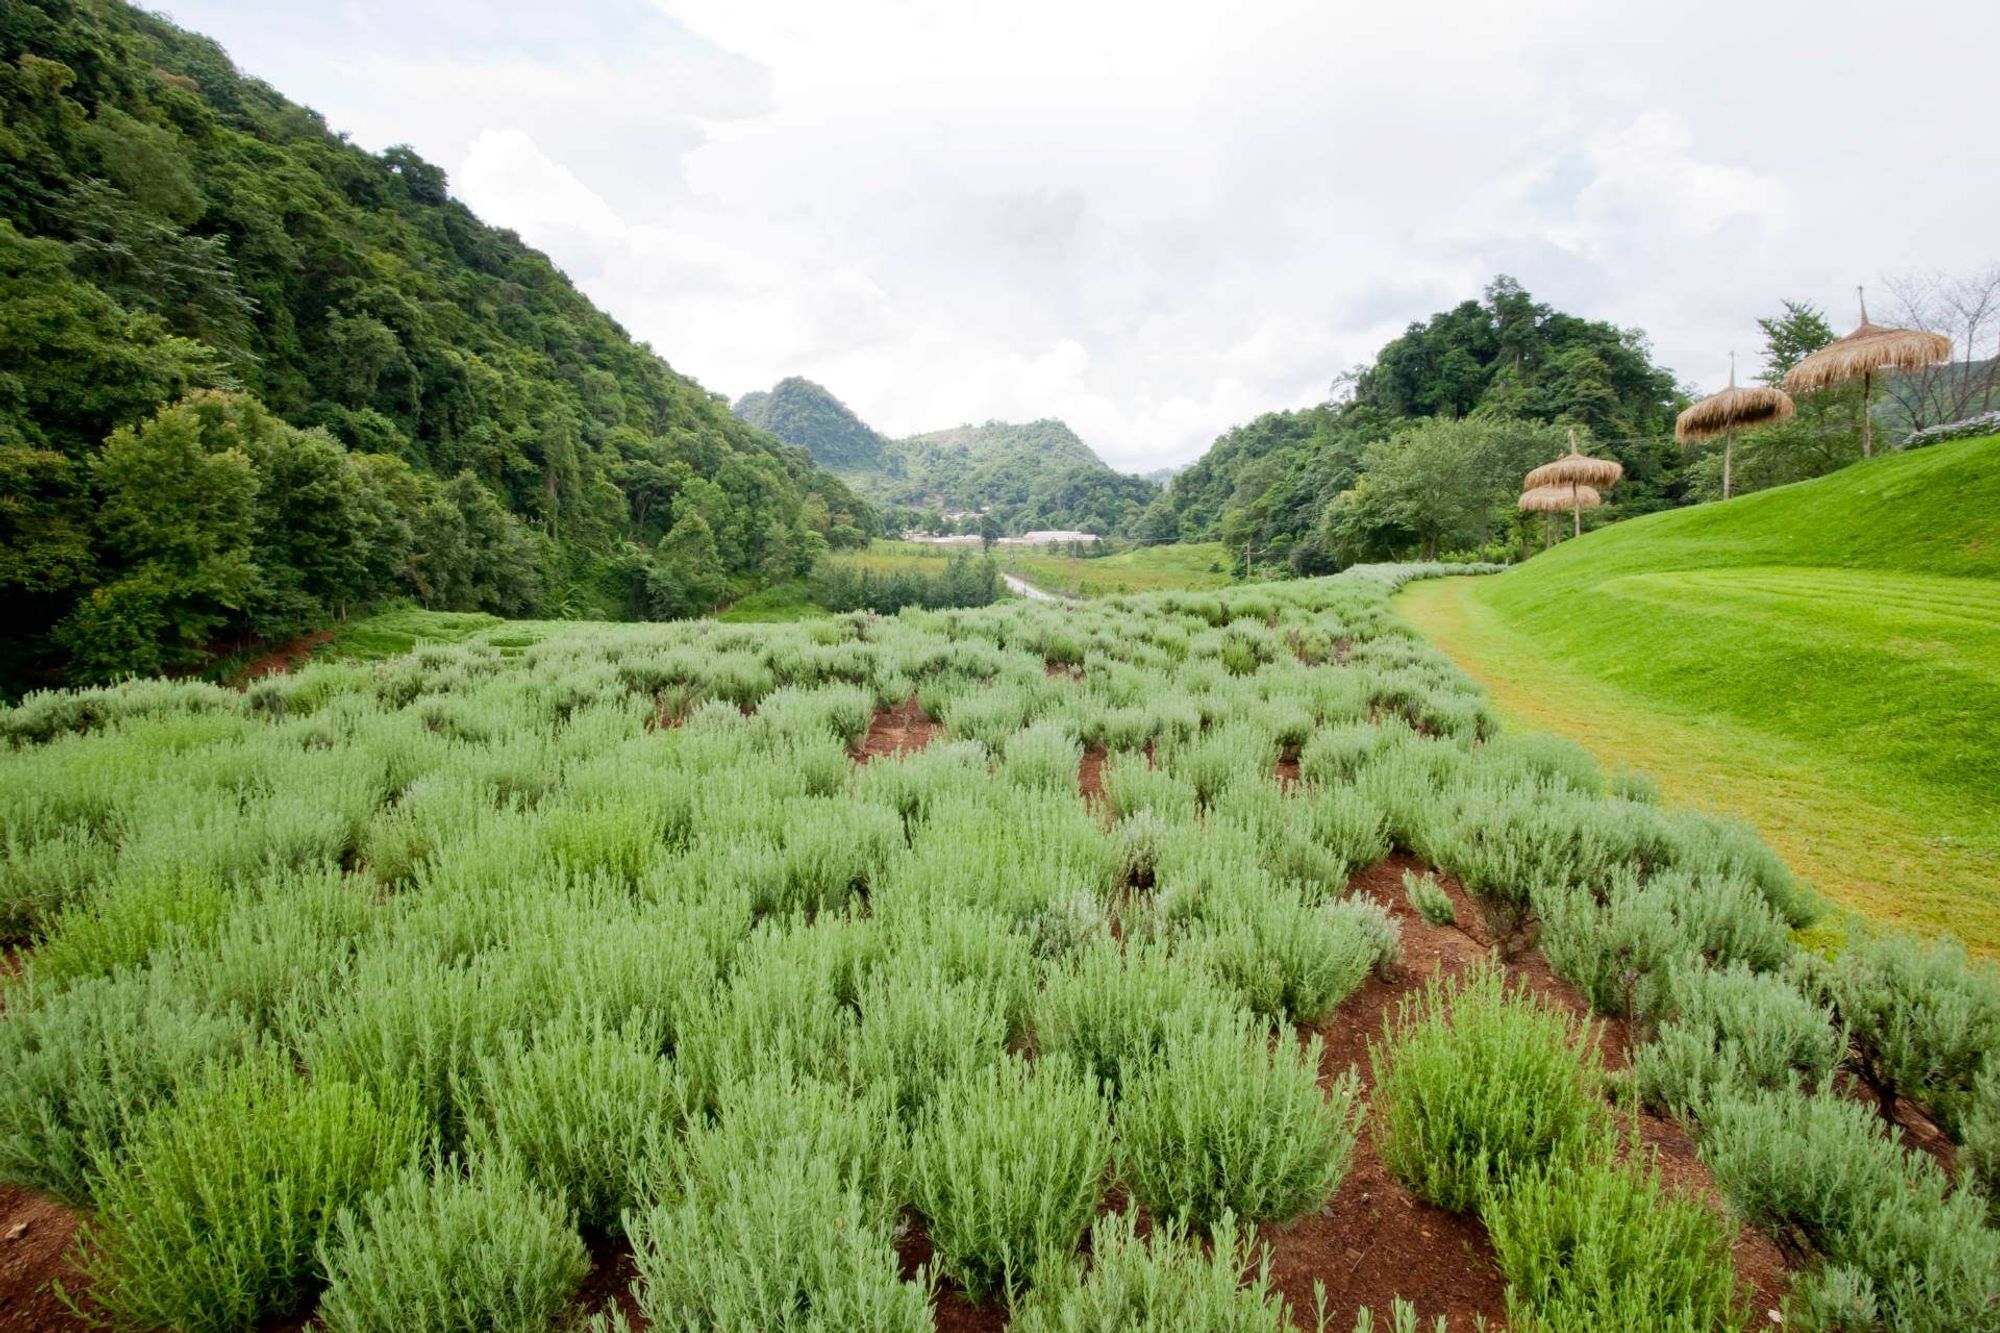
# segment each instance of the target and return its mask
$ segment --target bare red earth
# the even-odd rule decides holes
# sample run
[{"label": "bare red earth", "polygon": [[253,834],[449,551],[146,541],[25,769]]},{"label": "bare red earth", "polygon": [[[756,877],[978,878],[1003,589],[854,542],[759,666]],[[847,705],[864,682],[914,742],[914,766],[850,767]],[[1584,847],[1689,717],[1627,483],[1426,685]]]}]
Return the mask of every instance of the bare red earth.
[{"label": "bare red earth", "polygon": [[856,761],[865,762],[875,758],[917,752],[929,745],[941,728],[926,716],[914,695],[893,708],[876,714],[871,721],[868,731],[856,752]]},{"label": "bare red earth", "polygon": [[253,661],[238,673],[234,681],[240,687],[264,676],[287,674],[307,661],[318,647],[332,639],[332,632],[323,630],[314,632],[279,646]]},{"label": "bare red earth", "polygon": [[80,1296],[88,1285],[66,1260],[79,1223],[75,1214],[59,1204],[14,1186],[0,1186],[0,1333],[83,1333],[93,1326],[72,1313],[50,1286],[58,1279],[72,1296]]},{"label": "bare red earth", "polygon": [[1103,774],[1108,752],[1103,745],[1089,747],[1080,758],[1078,778],[1080,790],[1087,803],[1095,807],[1101,804],[1105,797]]}]

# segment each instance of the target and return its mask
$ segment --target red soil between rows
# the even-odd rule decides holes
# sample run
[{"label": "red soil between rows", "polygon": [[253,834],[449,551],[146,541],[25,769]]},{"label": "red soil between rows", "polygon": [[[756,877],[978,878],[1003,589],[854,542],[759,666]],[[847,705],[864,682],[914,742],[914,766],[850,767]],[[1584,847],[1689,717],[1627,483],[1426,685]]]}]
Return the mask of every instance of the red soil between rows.
[{"label": "red soil between rows", "polygon": [[924,713],[913,694],[909,699],[886,711],[878,711],[871,720],[868,730],[855,752],[857,762],[918,752],[927,747],[943,728]]},{"label": "red soil between rows", "polygon": [[236,674],[235,682],[240,688],[261,677],[286,674],[305,663],[319,646],[331,640],[334,634],[329,630],[319,630],[278,646],[249,663]]}]

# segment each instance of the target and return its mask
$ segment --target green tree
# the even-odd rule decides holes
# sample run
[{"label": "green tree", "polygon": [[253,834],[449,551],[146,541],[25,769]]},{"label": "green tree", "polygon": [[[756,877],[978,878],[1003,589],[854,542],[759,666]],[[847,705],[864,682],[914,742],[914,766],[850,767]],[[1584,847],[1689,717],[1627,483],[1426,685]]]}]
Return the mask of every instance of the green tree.
[{"label": "green tree", "polygon": [[1765,340],[1763,354],[1765,366],[1759,377],[1766,383],[1781,388],[1786,374],[1806,356],[1835,341],[1836,334],[1820,310],[1809,302],[1783,300],[1781,314],[1757,320]]},{"label": "green tree", "polygon": [[661,541],[647,573],[647,596],[652,613],[659,619],[675,619],[703,615],[721,602],[728,588],[712,529],[700,513],[689,508]]},{"label": "green tree", "polygon": [[111,577],[74,608],[56,632],[82,680],[105,680],[130,672],[153,673],[199,661],[216,633],[244,610],[259,577],[252,553],[257,479],[250,459],[226,430],[213,440],[205,438],[204,403],[188,401],[165,408],[138,428],[119,428],[91,466],[99,556]]},{"label": "green tree", "polygon": [[1363,456],[1362,475],[1366,483],[1328,517],[1326,538],[1330,547],[1351,547],[1358,536],[1398,529],[1407,533],[1424,559],[1435,559],[1443,551],[1483,545],[1502,529],[1503,508],[1518,488],[1519,477],[1535,458],[1561,448],[1562,432],[1533,423],[1476,417],[1462,420],[1434,418],[1417,423],[1369,446]]}]

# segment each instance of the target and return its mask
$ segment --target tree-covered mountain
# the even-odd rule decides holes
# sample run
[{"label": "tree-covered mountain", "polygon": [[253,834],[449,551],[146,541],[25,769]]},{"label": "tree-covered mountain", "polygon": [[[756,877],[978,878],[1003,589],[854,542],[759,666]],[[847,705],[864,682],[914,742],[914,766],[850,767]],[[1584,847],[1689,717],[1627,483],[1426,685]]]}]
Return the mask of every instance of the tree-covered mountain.
[{"label": "tree-covered mountain", "polygon": [[826,389],[808,380],[792,376],[767,391],[748,393],[734,405],[737,416],[801,448],[873,502],[897,511],[889,520],[916,524],[922,517],[980,510],[1008,533],[1042,529],[1073,529],[1106,534],[1125,533],[1158,494],[1157,484],[1112,470],[1065,423],[1049,419],[1020,424],[992,421],[892,440],[877,433]]},{"label": "tree-covered mountain", "polygon": [[734,412],[741,420],[790,444],[806,449],[819,466],[841,474],[894,476],[899,463],[887,441],[823,386],[796,375],[779,381],[771,390],[748,393],[736,402]]},{"label": "tree-covered mountain", "polygon": [[1046,419],[1020,424],[997,422],[964,426],[913,436],[896,443],[909,480],[889,499],[894,504],[941,510],[983,509],[1007,530],[1072,529],[1108,534],[1124,532],[1159,492],[1144,479],[1113,471],[1062,421]]},{"label": "tree-covered mountain", "polygon": [[[1269,413],[1223,434],[1203,457],[1174,477],[1133,530],[1145,542],[1223,540],[1248,563],[1285,563],[1302,574],[1453,542],[1475,544],[1498,539],[1513,521],[1504,468],[1441,465],[1422,483],[1420,469],[1396,467],[1406,441],[1412,458],[1501,460],[1510,468],[1522,450],[1558,449],[1562,432],[1538,433],[1536,427],[1576,428],[1592,447],[1624,462],[1627,478],[1611,495],[1604,518],[1647,512],[1683,501],[1685,460],[1672,442],[1673,417],[1686,402],[1671,372],[1654,365],[1643,333],[1558,312],[1503,275],[1482,296],[1410,325],[1369,364],[1340,378],[1341,399],[1309,408]],[[1476,486],[1478,494],[1443,506],[1461,518],[1440,531],[1436,512],[1388,496],[1416,497],[1426,486],[1442,491]],[[1432,419],[1476,423],[1457,434],[1421,433],[1417,424]],[[1365,485],[1369,472],[1411,472],[1394,487]]]},{"label": "tree-covered mountain", "polygon": [[[622,616],[691,610],[728,587],[797,574],[827,542],[864,540],[873,518],[848,488],[797,450],[744,423],[590,304],[543,255],[451,200],[443,173],[405,147],[371,155],[330,130],[318,115],[237,71],[217,44],[115,0],[37,0],[0,5],[0,559],[0,601],[10,624],[3,682],[186,666],[221,639],[295,633],[359,603],[405,594],[441,607]],[[334,561],[286,539],[285,527],[328,514],[356,548]]]}]

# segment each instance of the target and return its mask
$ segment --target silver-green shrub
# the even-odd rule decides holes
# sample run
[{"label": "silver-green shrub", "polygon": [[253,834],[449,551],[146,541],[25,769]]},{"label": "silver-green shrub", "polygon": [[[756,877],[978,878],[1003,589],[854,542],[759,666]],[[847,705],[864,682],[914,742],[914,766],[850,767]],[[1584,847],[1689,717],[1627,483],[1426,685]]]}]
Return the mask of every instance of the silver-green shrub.
[{"label": "silver-green shrub", "polygon": [[505,1157],[475,1159],[467,1171],[454,1161],[437,1162],[430,1171],[416,1167],[354,1209],[343,1209],[333,1235],[319,1245],[319,1261],[328,1282],[317,1309],[318,1322],[331,1333],[539,1333],[555,1325],[588,1270],[588,1257],[560,1198],[533,1185],[517,1161]]},{"label": "silver-green shrub", "polygon": [[1183,1011],[1175,1015],[1159,1051],[1126,1079],[1116,1117],[1118,1173],[1132,1195],[1154,1218],[1175,1220],[1205,1232],[1231,1215],[1249,1221],[1289,1221],[1329,1198],[1346,1173],[1360,1114],[1356,1080],[1351,1073],[1323,1092],[1318,1083],[1320,1039],[1298,1043],[1286,1029],[1275,1033],[1247,1015]]}]

